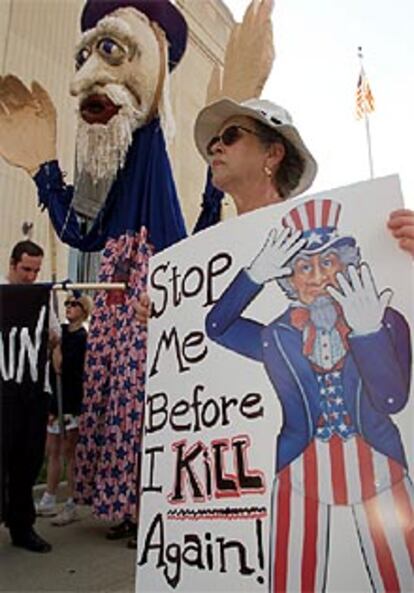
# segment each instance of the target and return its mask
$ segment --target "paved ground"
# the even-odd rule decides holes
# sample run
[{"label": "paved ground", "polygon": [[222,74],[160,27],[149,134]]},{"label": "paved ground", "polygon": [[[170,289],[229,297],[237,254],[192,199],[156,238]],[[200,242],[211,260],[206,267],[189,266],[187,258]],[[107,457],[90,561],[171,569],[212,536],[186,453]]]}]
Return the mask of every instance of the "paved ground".
[{"label": "paved ground", "polygon": [[81,508],[81,520],[64,527],[51,526],[49,518],[37,518],[36,529],[54,548],[49,554],[37,554],[14,547],[10,544],[8,533],[4,526],[0,526],[0,592],[31,592],[36,591],[85,593],[90,591],[130,593],[134,591],[135,564],[136,552],[126,548],[126,540],[110,541],[104,537],[109,525],[93,518],[87,508]]}]

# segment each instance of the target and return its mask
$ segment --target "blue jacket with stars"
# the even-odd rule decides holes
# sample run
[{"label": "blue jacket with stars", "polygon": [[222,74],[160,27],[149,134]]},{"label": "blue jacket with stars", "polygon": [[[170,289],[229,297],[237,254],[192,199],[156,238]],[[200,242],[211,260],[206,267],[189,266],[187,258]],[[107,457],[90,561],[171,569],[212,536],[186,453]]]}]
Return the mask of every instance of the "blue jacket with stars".
[{"label": "blue jacket with stars", "polygon": [[[319,417],[321,413],[319,388],[316,376],[310,362],[302,353],[302,333],[290,324],[290,309],[268,325],[242,317],[242,313],[263,288],[251,280],[246,272],[242,269],[206,317],[206,332],[210,339],[231,350],[263,363],[280,401],[283,411],[283,423],[278,437],[276,471],[280,471],[302,453],[315,436]],[[409,327],[403,316],[392,308],[387,308],[380,331],[364,336],[349,336],[349,350],[346,355],[342,371],[343,393],[346,408],[357,431],[372,447],[406,467],[407,463],[399,430],[390,417],[404,408],[408,400],[411,371],[411,344]]]}]

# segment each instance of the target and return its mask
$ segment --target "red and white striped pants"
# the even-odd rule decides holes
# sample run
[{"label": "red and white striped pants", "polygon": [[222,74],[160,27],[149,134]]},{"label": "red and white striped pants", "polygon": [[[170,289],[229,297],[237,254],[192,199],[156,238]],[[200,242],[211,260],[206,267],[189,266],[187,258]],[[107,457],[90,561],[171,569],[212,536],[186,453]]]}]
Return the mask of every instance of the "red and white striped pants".
[{"label": "red and white striped pants", "polygon": [[311,593],[325,591],[329,550],[329,531],[330,515],[337,505],[346,505],[351,507],[355,527],[357,531],[363,560],[373,589],[376,593],[406,593],[414,591],[413,569],[414,563],[414,490],[413,485],[401,466],[375,451],[359,435],[345,442],[335,435],[326,443],[315,439],[298,459],[279,473],[275,480],[272,498],[272,514],[270,556],[270,580],[272,593]]}]

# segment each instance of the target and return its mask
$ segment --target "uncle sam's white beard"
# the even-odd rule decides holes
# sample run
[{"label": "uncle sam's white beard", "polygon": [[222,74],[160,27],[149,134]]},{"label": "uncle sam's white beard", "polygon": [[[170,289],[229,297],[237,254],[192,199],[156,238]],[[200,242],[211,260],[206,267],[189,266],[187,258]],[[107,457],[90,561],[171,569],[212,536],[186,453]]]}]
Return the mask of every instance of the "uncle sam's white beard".
[{"label": "uncle sam's white beard", "polygon": [[325,296],[319,296],[309,306],[310,317],[316,328],[328,331],[333,329],[337,320],[338,314],[333,301],[332,298]]},{"label": "uncle sam's white beard", "polygon": [[[141,110],[136,108],[127,89],[121,85],[109,84],[104,86],[104,91],[114,104],[121,106],[117,114],[111,118],[107,124],[89,124],[79,117],[76,144],[76,157],[77,171],[81,178],[89,177],[93,184],[103,183],[103,185],[110,187],[118,172],[124,166],[128,150],[132,142],[134,131],[145,123],[147,114],[145,109]],[[82,97],[79,97],[79,105],[82,101]]]}]

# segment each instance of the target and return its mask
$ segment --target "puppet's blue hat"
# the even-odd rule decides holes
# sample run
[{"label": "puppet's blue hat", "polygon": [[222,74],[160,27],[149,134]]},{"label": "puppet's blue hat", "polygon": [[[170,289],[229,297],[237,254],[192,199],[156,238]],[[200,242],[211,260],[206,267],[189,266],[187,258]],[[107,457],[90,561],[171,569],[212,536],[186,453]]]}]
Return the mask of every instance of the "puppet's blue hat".
[{"label": "puppet's blue hat", "polygon": [[81,30],[84,31],[95,27],[98,21],[107,15],[119,8],[126,7],[133,7],[145,14],[150,20],[156,22],[165,32],[169,45],[169,69],[172,70],[179,62],[185,50],[187,41],[187,24],[181,12],[168,0],[87,0],[81,15]]}]

